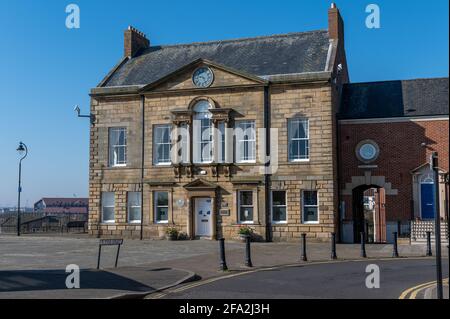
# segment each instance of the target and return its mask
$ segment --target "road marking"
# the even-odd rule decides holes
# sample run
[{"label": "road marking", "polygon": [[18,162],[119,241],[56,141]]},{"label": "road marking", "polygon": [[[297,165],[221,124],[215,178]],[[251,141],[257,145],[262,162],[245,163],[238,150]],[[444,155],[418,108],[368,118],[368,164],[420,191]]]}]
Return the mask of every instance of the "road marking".
[{"label": "road marking", "polygon": [[411,257],[409,258],[374,258],[347,260],[337,260],[322,261],[303,263],[290,264],[286,265],[276,266],[265,268],[260,268],[252,270],[240,272],[223,276],[216,277],[208,279],[202,280],[173,289],[169,289],[163,292],[155,293],[147,295],[144,299],[159,299],[164,297],[170,294],[180,292],[200,286],[209,284],[213,282],[226,279],[258,272],[263,271],[267,271],[285,268],[290,268],[294,267],[315,265],[330,264],[342,263],[351,262],[359,262],[382,261],[390,261],[423,260],[430,259],[430,257]]},{"label": "road marking", "polygon": [[[429,282],[420,284],[416,286],[409,288],[402,292],[402,293],[399,298],[400,299],[416,299],[418,294],[422,291],[422,290],[427,289],[436,285],[436,280]],[[449,278],[447,278],[443,280],[443,285],[448,285],[448,282]],[[408,296],[409,294],[409,298],[407,298]]]}]

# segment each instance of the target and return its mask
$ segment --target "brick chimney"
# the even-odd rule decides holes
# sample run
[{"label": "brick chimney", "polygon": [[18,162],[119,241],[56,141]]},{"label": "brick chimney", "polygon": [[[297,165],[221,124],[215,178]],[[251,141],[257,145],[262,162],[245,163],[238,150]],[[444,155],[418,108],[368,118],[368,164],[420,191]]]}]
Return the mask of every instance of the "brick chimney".
[{"label": "brick chimney", "polygon": [[344,44],[344,23],[339,11],[335,3],[331,3],[331,7],[328,11],[328,15],[329,35],[330,39],[333,39],[340,40],[342,45]]},{"label": "brick chimney", "polygon": [[137,54],[139,50],[147,48],[150,46],[150,41],[146,38],[145,34],[130,25],[124,32],[124,56],[129,57],[133,57]]}]

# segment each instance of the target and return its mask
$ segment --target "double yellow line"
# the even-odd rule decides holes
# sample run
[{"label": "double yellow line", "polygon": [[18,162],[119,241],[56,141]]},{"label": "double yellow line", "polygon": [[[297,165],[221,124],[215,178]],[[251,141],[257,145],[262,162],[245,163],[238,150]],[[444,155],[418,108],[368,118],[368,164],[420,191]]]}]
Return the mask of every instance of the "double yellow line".
[{"label": "double yellow line", "polygon": [[[419,285],[409,288],[402,292],[402,293],[399,298],[400,299],[416,299],[418,294],[422,291],[426,289],[430,288],[436,285],[436,281],[430,281],[432,282],[423,283]],[[450,278],[447,278],[443,280],[443,285],[448,285],[449,279]]]}]

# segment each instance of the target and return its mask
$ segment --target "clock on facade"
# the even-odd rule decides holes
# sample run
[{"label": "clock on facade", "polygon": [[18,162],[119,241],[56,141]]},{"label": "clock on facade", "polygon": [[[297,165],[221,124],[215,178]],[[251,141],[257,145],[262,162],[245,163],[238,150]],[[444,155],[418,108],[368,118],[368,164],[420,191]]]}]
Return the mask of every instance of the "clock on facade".
[{"label": "clock on facade", "polygon": [[214,79],[214,75],[211,69],[207,67],[201,67],[197,69],[194,71],[192,78],[194,85],[198,87],[203,88],[209,87],[212,83]]},{"label": "clock on facade", "polygon": [[359,143],[356,150],[356,154],[359,159],[364,162],[371,162],[375,160],[378,156],[379,152],[379,148],[377,144],[376,143],[372,141],[367,140]]}]

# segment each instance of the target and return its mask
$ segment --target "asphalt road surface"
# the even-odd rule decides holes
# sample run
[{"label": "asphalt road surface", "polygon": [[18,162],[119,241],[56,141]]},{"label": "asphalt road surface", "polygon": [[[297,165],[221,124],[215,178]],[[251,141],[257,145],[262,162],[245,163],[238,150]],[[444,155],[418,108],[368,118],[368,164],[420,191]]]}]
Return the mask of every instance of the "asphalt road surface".
[{"label": "asphalt road surface", "polygon": [[[288,299],[292,298],[299,299],[318,298],[361,299],[397,299],[406,289],[435,280],[435,259],[428,259],[412,259],[374,260],[302,265],[291,267],[260,271],[213,281],[198,282],[164,293],[155,296],[156,298],[195,299],[201,298],[212,299],[217,298],[230,299],[279,298]],[[372,264],[378,265],[380,273],[380,287],[370,289],[366,287],[366,278],[371,274],[366,271],[366,267]],[[443,277],[448,279],[448,259],[443,259]],[[444,295],[448,298],[448,284]]]}]

